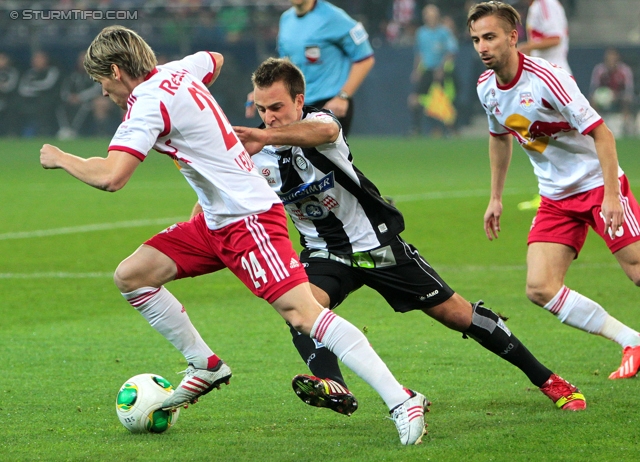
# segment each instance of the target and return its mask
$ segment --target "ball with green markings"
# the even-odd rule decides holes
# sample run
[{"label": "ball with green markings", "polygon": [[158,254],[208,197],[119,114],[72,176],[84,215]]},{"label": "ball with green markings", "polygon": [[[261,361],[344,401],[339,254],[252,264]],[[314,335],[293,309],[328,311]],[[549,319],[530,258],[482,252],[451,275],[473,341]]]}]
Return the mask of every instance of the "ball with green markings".
[{"label": "ball with green markings", "polygon": [[116,398],[116,411],[119,419],[123,426],[133,433],[163,433],[175,424],[178,418],[180,410],[170,411],[164,411],[160,408],[165,399],[173,393],[173,388],[170,382],[157,374],[139,374],[126,381],[121,387]]}]

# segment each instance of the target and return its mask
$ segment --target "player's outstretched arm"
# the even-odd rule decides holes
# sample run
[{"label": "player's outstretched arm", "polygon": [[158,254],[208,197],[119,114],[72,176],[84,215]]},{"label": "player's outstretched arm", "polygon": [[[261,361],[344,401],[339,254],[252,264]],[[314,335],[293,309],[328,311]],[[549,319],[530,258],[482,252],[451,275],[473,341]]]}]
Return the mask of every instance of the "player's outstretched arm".
[{"label": "player's outstretched arm", "polygon": [[331,143],[335,141],[339,135],[341,129],[334,119],[328,120],[324,121],[316,120],[304,120],[280,127],[260,129],[245,127],[233,127],[240,140],[249,154],[253,155],[260,151],[265,145],[271,145],[280,146],[284,145],[305,148],[317,147],[323,144]]},{"label": "player's outstretched arm", "polygon": [[234,126],[233,128],[248,154],[253,155],[261,151],[263,147],[267,144],[267,138],[264,132],[267,130],[240,126]]},{"label": "player's outstretched arm", "polygon": [[540,40],[536,41],[529,41],[522,43],[518,44],[518,50],[525,54],[530,54],[532,50],[542,50],[554,47],[559,45],[562,39],[558,36],[554,36],[552,37],[546,37]]},{"label": "player's outstretched arm", "polygon": [[502,195],[512,154],[512,135],[504,135],[502,136],[490,136],[489,143],[489,151],[491,171],[491,192],[489,204],[484,216],[484,228],[486,236],[490,240],[497,238],[500,230],[500,219],[502,212]]},{"label": "player's outstretched arm", "polygon": [[63,169],[76,178],[91,186],[105,191],[114,192],[120,189],[126,184],[141,161],[127,152],[111,150],[106,158],[94,157],[85,159],[65,152],[54,146],[45,143],[40,151],[40,161],[43,168],[48,169]]}]

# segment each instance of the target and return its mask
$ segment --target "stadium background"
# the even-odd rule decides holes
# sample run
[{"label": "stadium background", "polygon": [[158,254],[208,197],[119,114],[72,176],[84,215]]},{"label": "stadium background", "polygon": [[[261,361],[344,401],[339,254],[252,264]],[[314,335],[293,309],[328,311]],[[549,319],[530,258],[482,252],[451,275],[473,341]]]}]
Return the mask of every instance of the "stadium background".
[{"label": "stadium background", "polygon": [[[140,32],[162,59],[174,59],[198,50],[213,50],[225,54],[225,67],[219,81],[211,90],[234,125],[245,123],[243,103],[250,88],[249,75],[264,57],[274,55],[279,14],[291,5],[285,0],[0,0],[0,52],[7,52],[21,71],[28,67],[31,52],[44,49],[64,72],[73,69],[76,54],[84,49],[101,28],[114,23],[122,24]],[[406,103],[411,87],[409,79],[413,61],[413,32],[420,23],[420,11],[426,0],[416,0],[412,21],[400,28],[394,28],[394,0],[338,0],[333,2],[365,25],[375,50],[376,64],[355,97],[357,112],[353,128],[353,134],[405,135],[410,121]],[[590,75],[594,65],[601,61],[605,47],[614,45],[634,71],[637,91],[640,87],[640,2],[636,0],[563,0],[569,19],[570,46],[569,59],[576,81],[584,93],[588,91]],[[481,109],[475,94],[475,81],[484,68],[475,54],[465,29],[465,0],[434,0],[443,14],[453,18],[460,47],[455,66],[460,133],[478,134],[478,126],[485,122],[479,117]],[[132,13],[136,19],[117,21],[87,19],[81,20],[51,20],[51,12],[70,10],[115,11]],[[526,16],[528,0],[510,0]],[[29,20],[22,19],[25,10],[40,11],[40,16],[31,15]],[[11,12],[20,12],[18,19],[11,19]]]}]

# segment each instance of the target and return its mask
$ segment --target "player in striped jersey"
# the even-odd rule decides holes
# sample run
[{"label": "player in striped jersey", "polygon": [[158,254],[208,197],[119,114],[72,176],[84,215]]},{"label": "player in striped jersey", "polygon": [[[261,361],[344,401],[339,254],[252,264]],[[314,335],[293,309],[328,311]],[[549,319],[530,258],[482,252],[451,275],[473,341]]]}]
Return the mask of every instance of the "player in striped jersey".
[{"label": "player in striped jersey", "polygon": [[100,32],[87,50],[84,65],[90,76],[102,86],[102,93],[128,112],[109,145],[107,157],[80,158],[46,144],[41,150],[41,165],[46,168],[61,168],[90,186],[115,192],[124,186],[152,148],[172,158],[196,193],[203,212],[196,215],[189,222],[176,224],[148,240],[118,266],[113,279],[123,296],[150,324],[182,353],[189,364],[184,378],[171,396],[162,404],[162,409],[175,409],[195,401],[231,378],[231,370],[208,346],[192,324],[183,306],[163,285],[175,279],[197,276],[228,268],[256,295],[268,301],[287,322],[339,355],[350,368],[377,391],[388,406],[403,445],[419,444],[425,431],[424,415],[428,402],[423,395],[403,387],[394,377],[357,328],[318,304],[312,294],[306,274],[288,238],[286,219],[280,200],[261,177],[217,103],[205,86],[214,83],[224,60],[219,53],[201,52],[159,67],[154,53],[145,41],[133,31],[120,26],[110,26]]},{"label": "player in striped jersey", "polygon": [[640,367],[640,334],[612,317],[596,302],[565,286],[564,279],[571,262],[576,259],[584,243],[589,226],[601,236],[627,275],[636,285],[640,285],[640,208],[629,187],[628,180],[618,163],[614,137],[567,72],[540,58],[528,57],[517,51],[519,13],[509,5],[494,1],[474,5],[469,11],[468,26],[476,50],[487,69],[479,78],[477,92],[489,120],[489,151],[491,163],[491,198],[484,217],[484,228],[489,241],[498,237],[502,207],[501,197],[512,152],[512,138],[515,137],[529,157],[537,177],[542,201],[529,232],[527,262],[527,296],[534,303],[550,311],[562,322],[587,332],[601,335],[620,344],[623,349],[622,365],[608,377],[614,379],[634,377]]},{"label": "player in striped jersey", "polygon": [[[482,301],[470,303],[452,290],[412,245],[399,237],[405,226],[402,214],[394,207],[384,201],[375,185],[353,165],[351,152],[338,121],[331,113],[304,105],[304,77],[298,68],[287,60],[270,58],[261,64],[253,75],[255,103],[266,129],[235,127],[236,132],[267,182],[279,196],[299,232],[303,249],[300,258],[306,268],[314,295],[323,306],[333,309],[343,302],[350,293],[366,285],[380,293],[397,313],[420,310],[450,328],[473,338],[490,351],[516,366],[560,408],[567,410],[580,410],[586,407],[585,399],[576,388],[542,365],[510,331],[499,316],[484,306]],[[336,356],[292,327],[293,342],[314,375],[295,376],[293,388],[306,403],[350,415],[358,404],[349,391],[339,368]]]}]

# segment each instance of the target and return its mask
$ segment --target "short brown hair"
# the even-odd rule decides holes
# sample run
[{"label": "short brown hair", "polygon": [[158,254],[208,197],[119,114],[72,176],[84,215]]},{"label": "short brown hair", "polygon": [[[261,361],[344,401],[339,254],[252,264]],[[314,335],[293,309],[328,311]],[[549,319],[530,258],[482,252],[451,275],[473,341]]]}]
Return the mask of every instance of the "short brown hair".
[{"label": "short brown hair", "polygon": [[467,21],[468,30],[470,30],[474,22],[486,16],[496,16],[509,25],[510,29],[504,28],[508,32],[517,28],[517,25],[521,23],[521,19],[520,15],[514,7],[508,4],[498,1],[489,1],[487,2],[479,3],[472,6],[468,12]]},{"label": "short brown hair", "polygon": [[103,29],[94,39],[87,50],[83,64],[85,69],[91,78],[95,80],[101,77],[110,77],[113,73],[111,67],[113,63],[133,78],[137,78],[145,76],[155,68],[157,64],[156,56],[151,48],[136,32],[121,26],[110,26]]},{"label": "short brown hair", "polygon": [[269,58],[261,63],[252,76],[252,82],[255,87],[260,88],[267,88],[272,86],[275,82],[282,81],[285,87],[294,101],[297,95],[305,93],[305,79],[300,69],[287,59],[279,58]]}]

